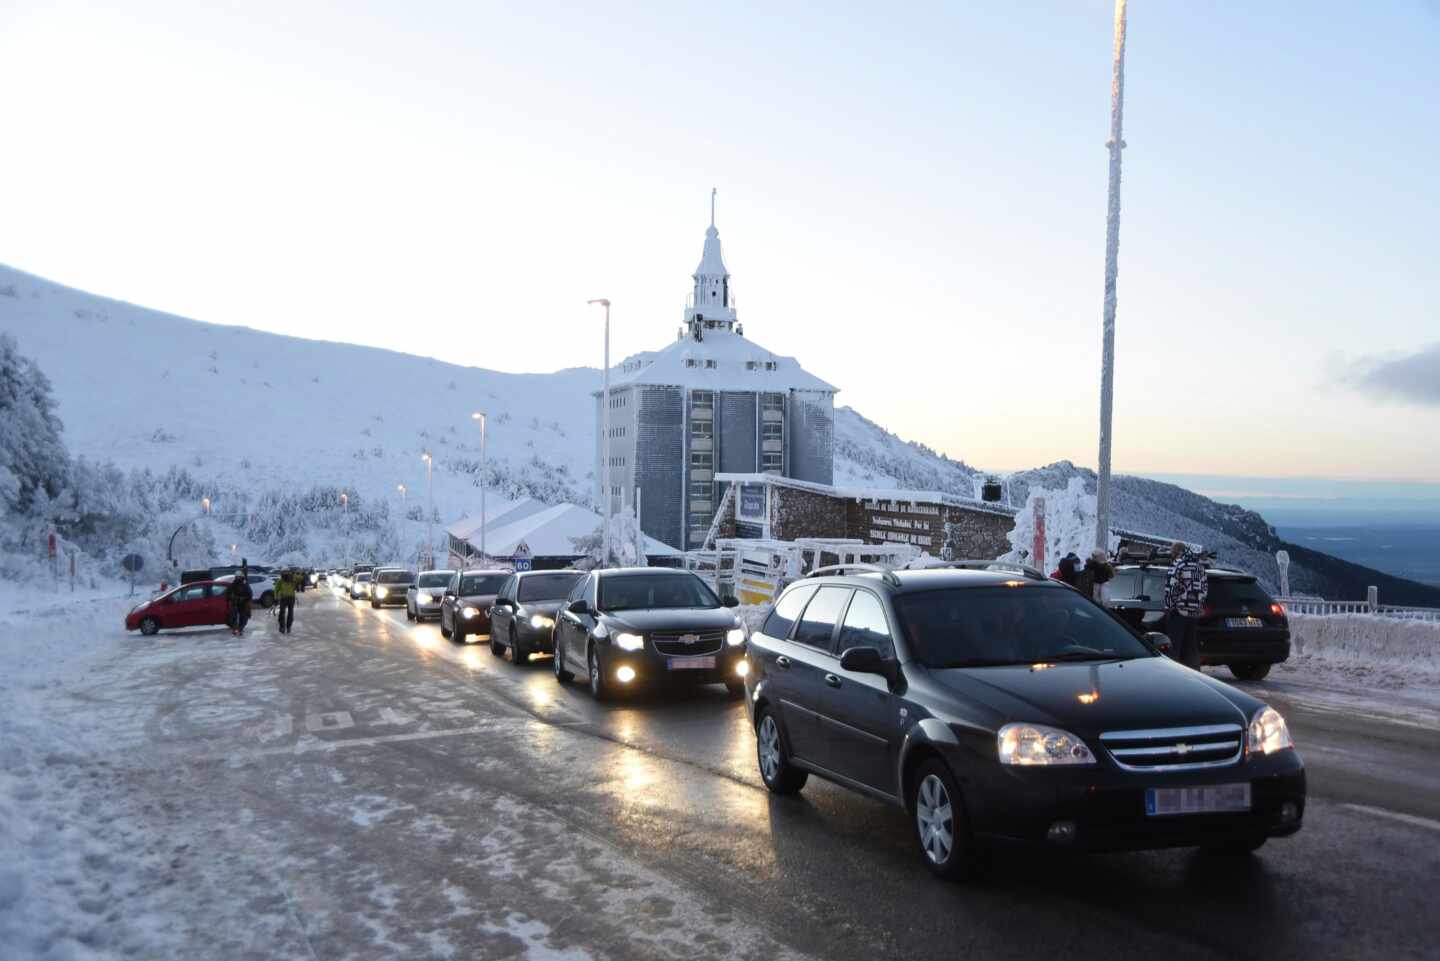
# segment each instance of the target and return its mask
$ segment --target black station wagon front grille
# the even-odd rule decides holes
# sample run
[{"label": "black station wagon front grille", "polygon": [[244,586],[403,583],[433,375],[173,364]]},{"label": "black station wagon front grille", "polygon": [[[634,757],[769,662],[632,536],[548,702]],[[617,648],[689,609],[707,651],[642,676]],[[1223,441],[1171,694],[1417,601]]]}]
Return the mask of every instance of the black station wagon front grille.
[{"label": "black station wagon front grille", "polygon": [[649,635],[657,652],[663,655],[676,656],[707,655],[718,653],[724,645],[725,631],[719,630],[690,632],[656,632]]},{"label": "black station wagon front grille", "polygon": [[1220,724],[1204,726],[1106,732],[1099,736],[1104,748],[1119,767],[1133,771],[1181,770],[1224,766],[1238,762],[1243,752],[1244,730],[1239,724]]}]

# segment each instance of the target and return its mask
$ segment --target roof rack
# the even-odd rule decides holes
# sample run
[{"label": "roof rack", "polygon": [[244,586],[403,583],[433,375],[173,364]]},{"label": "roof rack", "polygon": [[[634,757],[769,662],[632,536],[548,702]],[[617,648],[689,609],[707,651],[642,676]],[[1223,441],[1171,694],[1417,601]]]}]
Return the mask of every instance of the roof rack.
[{"label": "roof rack", "polygon": [[1021,574],[1028,579],[1045,581],[1049,579],[1047,575],[1037,569],[1022,563],[1016,562],[981,559],[966,559],[944,562],[936,566],[941,569],[945,568],[984,571],[1010,571]]},{"label": "roof rack", "polygon": [[806,579],[823,576],[843,576],[849,572],[864,573],[876,573],[881,574],[884,581],[893,586],[899,586],[901,582],[896,574],[892,570],[873,564],[857,563],[824,566],[816,568],[805,575]]}]

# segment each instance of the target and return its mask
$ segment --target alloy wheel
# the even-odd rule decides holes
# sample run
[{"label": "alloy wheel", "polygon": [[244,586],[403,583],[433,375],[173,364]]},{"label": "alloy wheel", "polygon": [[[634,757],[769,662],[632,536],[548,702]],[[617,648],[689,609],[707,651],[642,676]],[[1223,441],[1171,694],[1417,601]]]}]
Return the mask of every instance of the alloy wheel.
[{"label": "alloy wheel", "polygon": [[772,716],[767,713],[762,719],[757,740],[758,759],[762,776],[767,783],[776,781],[779,775],[781,764],[781,753],[778,728]]},{"label": "alloy wheel", "polygon": [[926,775],[917,792],[916,809],[916,822],[922,848],[931,862],[937,865],[944,865],[950,859],[954,842],[954,821],[952,803],[944,782],[934,773]]}]

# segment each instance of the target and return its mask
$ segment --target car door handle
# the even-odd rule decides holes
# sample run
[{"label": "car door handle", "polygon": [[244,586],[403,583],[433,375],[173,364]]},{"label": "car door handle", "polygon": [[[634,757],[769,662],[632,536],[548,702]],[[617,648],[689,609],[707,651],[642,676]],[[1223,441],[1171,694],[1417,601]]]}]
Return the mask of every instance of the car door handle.
[{"label": "car door handle", "polygon": [[837,675],[831,674],[827,674],[823,677],[825,681],[829,686],[837,688],[841,686],[841,680]]},{"label": "car door handle", "polygon": [[776,666],[787,670],[791,664],[791,659],[784,655],[781,655],[776,658]]}]

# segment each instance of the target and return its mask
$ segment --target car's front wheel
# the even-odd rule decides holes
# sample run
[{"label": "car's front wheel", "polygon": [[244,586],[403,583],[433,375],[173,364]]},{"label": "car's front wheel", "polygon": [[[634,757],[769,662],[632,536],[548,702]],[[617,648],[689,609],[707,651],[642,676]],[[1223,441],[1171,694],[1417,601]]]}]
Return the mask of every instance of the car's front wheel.
[{"label": "car's front wheel", "polygon": [[520,666],[528,665],[530,654],[529,647],[522,641],[518,631],[512,626],[509,633],[511,651],[513,663]]},{"label": "car's front wheel", "polygon": [[275,599],[273,592],[267,591],[261,595],[259,602],[262,608],[268,608],[274,605]]},{"label": "car's front wheel", "polygon": [[145,617],[140,621],[139,628],[142,635],[148,636],[152,636],[158,633],[160,625],[157,619],[153,617]]},{"label": "car's front wheel", "polygon": [[452,636],[454,641],[459,644],[466,644],[468,635],[466,629],[461,623],[457,621],[454,626]]},{"label": "car's front wheel", "polygon": [[768,707],[761,707],[757,723],[757,758],[763,782],[772,793],[787,795],[797,793],[808,781],[808,772],[796,768],[791,764],[778,723]]},{"label": "car's front wheel", "polygon": [[450,638],[452,633],[450,629],[446,625],[443,610],[440,616],[440,632],[443,638]]},{"label": "car's front wheel", "polygon": [[557,682],[563,684],[567,683],[573,680],[574,674],[566,669],[565,662],[558,639],[557,639],[554,645],[553,658],[552,666]]},{"label": "car's front wheel", "polygon": [[587,658],[590,691],[595,700],[602,702],[609,699],[611,692],[611,687],[604,675],[602,662],[594,644],[589,646]]},{"label": "car's front wheel", "polygon": [[1272,665],[1268,663],[1252,664],[1234,664],[1228,665],[1231,672],[1235,678],[1245,681],[1258,681],[1264,679],[1270,672]]},{"label": "car's front wheel", "polygon": [[970,838],[957,784],[948,767],[936,758],[924,762],[914,776],[910,804],[917,841],[926,866],[935,874],[949,880],[960,880],[974,876],[977,860],[973,842]]},{"label": "car's front wheel", "polygon": [[417,616],[413,608],[412,608],[407,601],[406,611],[407,621],[413,622],[417,620]]}]

